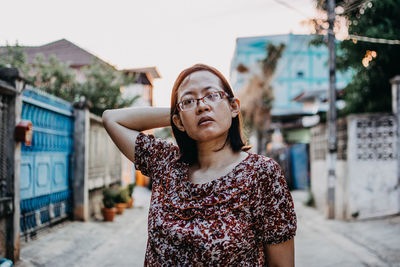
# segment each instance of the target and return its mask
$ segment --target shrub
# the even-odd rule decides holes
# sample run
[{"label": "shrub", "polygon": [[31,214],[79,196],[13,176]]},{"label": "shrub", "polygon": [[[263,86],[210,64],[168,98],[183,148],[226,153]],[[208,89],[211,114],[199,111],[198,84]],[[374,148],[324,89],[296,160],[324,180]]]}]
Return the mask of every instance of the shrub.
[{"label": "shrub", "polygon": [[127,186],[129,195],[129,197],[131,197],[133,193],[134,188],[136,185],[136,183],[132,183]]},{"label": "shrub", "polygon": [[117,203],[126,203],[128,202],[130,197],[129,196],[128,188],[120,188],[118,191],[118,192],[115,197],[114,201]]},{"label": "shrub", "polygon": [[115,205],[115,201],[116,195],[115,191],[114,191],[110,188],[105,188],[103,191],[103,204],[105,208],[113,208]]}]

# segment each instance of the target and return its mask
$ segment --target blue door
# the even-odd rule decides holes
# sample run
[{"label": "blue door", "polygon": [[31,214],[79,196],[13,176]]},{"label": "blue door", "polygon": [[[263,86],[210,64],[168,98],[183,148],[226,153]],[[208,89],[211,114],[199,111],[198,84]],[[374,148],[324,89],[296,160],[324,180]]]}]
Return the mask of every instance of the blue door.
[{"label": "blue door", "polygon": [[69,216],[71,212],[71,157],[73,149],[73,109],[70,103],[32,88],[28,88],[23,92],[22,119],[29,120],[33,122],[33,137],[31,146],[22,145],[21,152],[20,198],[21,218],[20,222],[21,228],[21,234],[28,236],[28,234],[35,234],[38,230],[48,226],[57,221],[65,218]]},{"label": "blue door", "polygon": [[292,174],[294,186],[294,189],[307,189],[309,186],[309,174],[308,153],[307,144],[294,144],[290,149],[292,168]]}]

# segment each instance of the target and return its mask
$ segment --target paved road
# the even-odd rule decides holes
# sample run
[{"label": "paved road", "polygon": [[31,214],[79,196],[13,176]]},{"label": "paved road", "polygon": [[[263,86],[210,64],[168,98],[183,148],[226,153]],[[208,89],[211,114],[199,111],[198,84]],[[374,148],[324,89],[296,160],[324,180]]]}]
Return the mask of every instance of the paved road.
[{"label": "paved road", "polygon": [[62,267],[73,267],[128,266],[143,266],[145,250],[147,238],[147,222],[148,204],[150,200],[150,192],[144,188],[137,188],[134,193],[136,198],[135,203],[135,208],[131,209],[126,209],[123,215],[116,216],[114,222],[100,222],[96,221],[88,222],[75,222],[67,223],[56,229],[52,229],[50,232],[42,234],[38,239],[25,244],[21,247],[21,260],[15,267],[31,267],[35,266]]},{"label": "paved road", "polygon": [[302,203],[306,196],[303,192],[293,192],[298,220],[298,228],[295,241],[296,257],[296,266],[338,266],[342,267],[365,266],[400,266],[400,216],[389,217],[384,219],[363,221],[347,222],[335,220],[325,220],[321,213],[314,209],[305,207]]},{"label": "paved road", "polygon": [[[114,223],[94,222],[71,222],[42,235],[39,239],[23,245],[21,252],[22,261],[15,266],[20,267],[43,266],[55,267],[88,266],[143,266],[144,257],[147,235],[147,215],[150,193],[144,188],[136,188],[135,193],[136,199],[135,208],[125,211],[124,215],[116,217]],[[305,192],[293,192],[298,220],[298,231],[295,239],[296,261],[296,266],[319,267],[338,266],[342,267],[371,266],[400,266],[400,216],[376,220],[357,222],[328,221],[324,219],[321,213],[302,204],[306,196]]]}]

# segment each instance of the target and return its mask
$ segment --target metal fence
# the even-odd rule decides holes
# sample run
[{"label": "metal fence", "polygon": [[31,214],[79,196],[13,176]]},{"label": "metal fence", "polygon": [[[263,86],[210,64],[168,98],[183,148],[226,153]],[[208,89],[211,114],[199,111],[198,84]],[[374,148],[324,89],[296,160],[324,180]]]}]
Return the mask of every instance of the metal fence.
[{"label": "metal fence", "polygon": [[67,102],[46,93],[30,88],[23,91],[22,119],[30,120],[33,124],[33,138],[31,146],[22,145],[21,151],[20,205],[21,211],[20,226],[22,235],[29,236],[35,235],[37,231],[44,228],[61,219],[68,217],[71,212],[71,156],[73,149],[73,110],[71,105]]},{"label": "metal fence", "polygon": [[9,179],[10,163],[9,165],[8,156],[9,156],[8,149],[9,144],[8,143],[9,136],[8,135],[9,129],[8,127],[10,119],[9,108],[9,104],[11,100],[11,96],[0,94],[0,217],[8,216],[8,215],[12,214],[13,207],[12,202],[12,194],[11,185]]}]

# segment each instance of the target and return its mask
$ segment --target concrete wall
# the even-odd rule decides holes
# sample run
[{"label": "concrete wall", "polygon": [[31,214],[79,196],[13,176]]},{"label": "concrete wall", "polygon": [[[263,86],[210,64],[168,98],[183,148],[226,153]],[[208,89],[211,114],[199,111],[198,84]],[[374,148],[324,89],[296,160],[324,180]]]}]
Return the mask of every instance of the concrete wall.
[{"label": "concrete wall", "polygon": [[93,189],[89,191],[89,215],[92,219],[101,220],[103,218],[101,213],[102,201],[103,196],[102,195],[103,188],[99,188],[97,189]]},{"label": "concrete wall", "polygon": [[[394,116],[382,114],[367,114],[365,115],[349,116],[345,121],[347,127],[337,127],[347,132],[338,135],[340,146],[338,150],[338,159],[336,165],[335,202],[335,219],[365,219],[400,213],[400,205],[399,200],[400,190],[397,186],[396,137],[396,122]],[[327,169],[325,157],[327,144],[326,125],[318,125],[311,130],[312,140],[310,144],[311,164],[311,189],[318,209],[325,213],[327,194]]]},{"label": "concrete wall", "polygon": [[[324,213],[326,208],[327,198],[327,176],[328,174],[326,161],[322,160],[315,160],[311,162],[311,190],[314,197],[315,203],[317,209]],[[335,185],[335,217],[338,219],[346,219],[347,201],[347,184],[348,179],[347,174],[347,162],[339,159],[336,163],[336,173],[337,179]]]},{"label": "concrete wall", "polygon": [[101,118],[90,113],[89,142],[89,170],[88,174],[89,190],[100,188],[107,186],[112,183],[119,182],[121,181],[121,154],[107,133],[102,124]]},{"label": "concrete wall", "polygon": [[400,212],[399,201],[399,189],[397,185],[397,175],[396,130],[397,124],[394,116],[390,115],[373,114],[348,117],[348,174],[349,178],[348,185],[348,202],[349,208],[347,212],[347,216],[355,216],[359,218],[368,218],[394,214]]},{"label": "concrete wall", "polygon": [[89,205],[89,213],[91,218],[101,218],[102,192],[103,188],[116,183],[121,183],[122,173],[122,155],[109,136],[103,127],[101,118],[93,114],[90,114],[89,139],[89,149],[88,172]]}]

